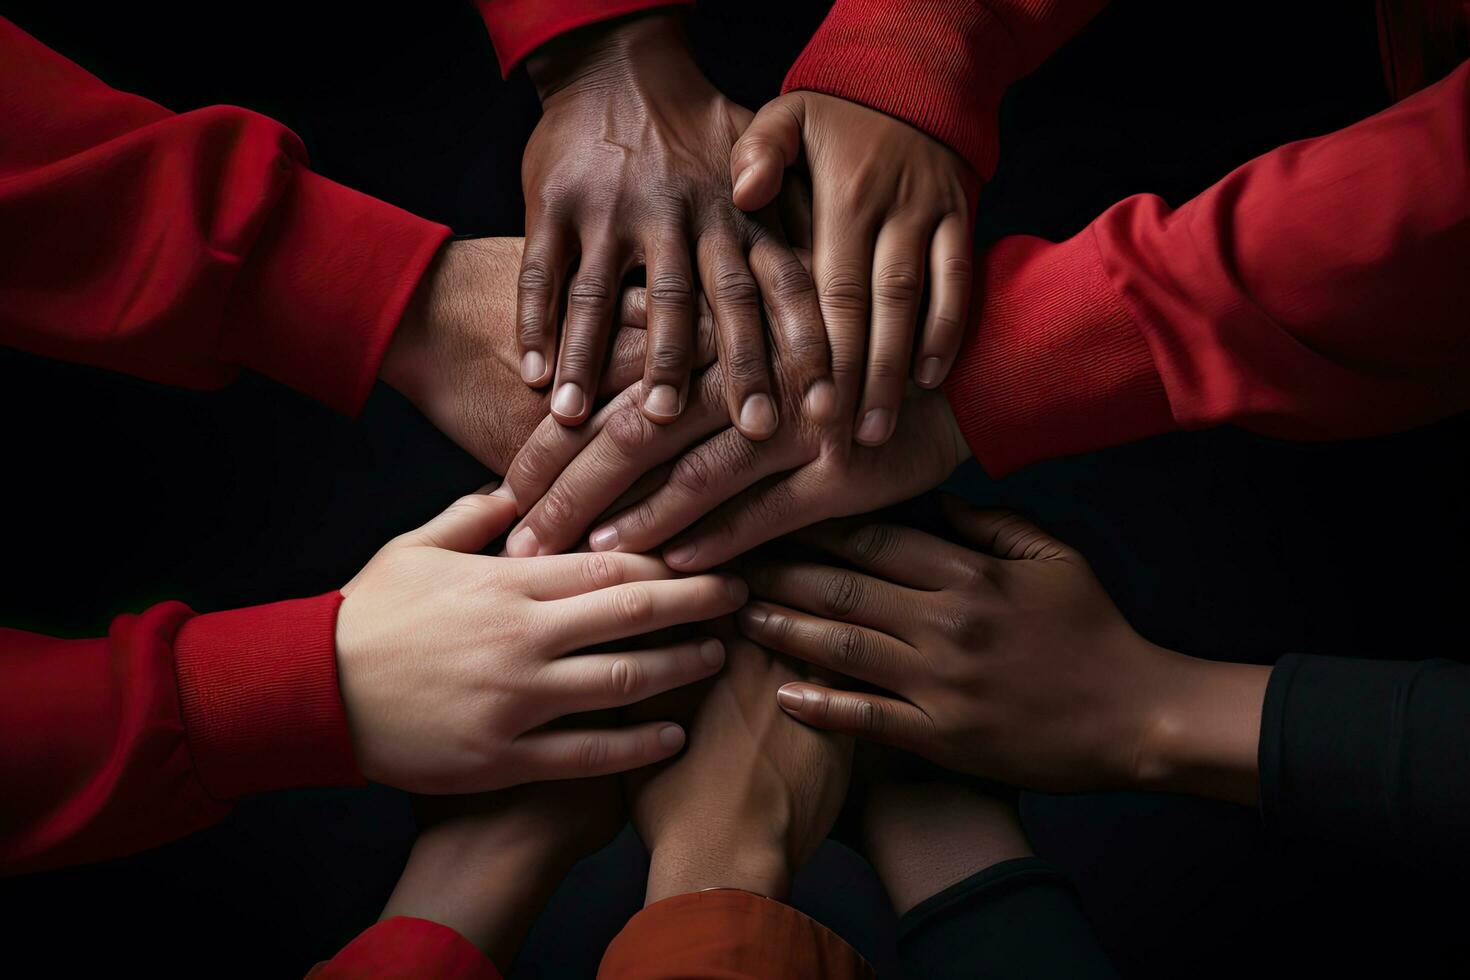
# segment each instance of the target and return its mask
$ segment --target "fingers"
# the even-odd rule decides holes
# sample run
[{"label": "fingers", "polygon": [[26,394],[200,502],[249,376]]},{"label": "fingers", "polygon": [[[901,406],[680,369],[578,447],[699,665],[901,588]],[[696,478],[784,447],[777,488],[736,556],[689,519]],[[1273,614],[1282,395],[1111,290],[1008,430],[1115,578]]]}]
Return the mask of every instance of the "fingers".
[{"label": "fingers", "polygon": [[471,494],[458,499],[443,512],[421,527],[400,537],[399,541],[404,544],[439,548],[466,553],[477,553],[507,529],[514,520],[515,508],[511,502],[491,495]]},{"label": "fingers", "polygon": [[816,186],[813,210],[813,276],[831,350],[833,375],[849,406],[855,405],[868,343],[870,286],[873,263],[873,227],[864,217],[850,214],[846,203],[823,192],[823,185]]},{"label": "fingers", "polygon": [[747,212],[756,211],[770,204],[781,188],[785,169],[795,163],[800,149],[804,102],[798,95],[780,96],[762,107],[731,150],[732,199],[736,206]]},{"label": "fingers", "polygon": [[731,613],[745,603],[748,593],[744,581],[727,575],[702,575],[663,581],[635,582],[547,603],[542,608],[548,613],[546,630],[548,646],[562,653],[688,623],[701,622]]},{"label": "fingers", "polygon": [[544,556],[532,559],[508,558],[501,561],[501,567],[519,580],[524,581],[524,594],[532,599],[546,601],[571,597],[631,582],[670,579],[675,573],[655,555],[582,553]]},{"label": "fingers", "polygon": [[[696,330],[695,367],[704,367],[714,362],[717,356],[712,316],[702,294],[696,298],[697,321]],[[646,289],[642,287],[631,287],[624,290],[620,315],[623,327],[630,327],[639,330],[646,328],[648,315]],[[620,364],[633,358],[629,352],[636,347],[638,368],[641,373],[644,359],[643,338],[620,331],[618,335],[619,346],[615,349],[614,362]],[[636,376],[620,387],[610,388],[618,392],[634,382]],[[605,378],[603,386],[604,394],[610,390]]]},{"label": "fingers", "polygon": [[644,374],[643,412],[651,420],[662,423],[672,421],[683,410],[693,362],[694,291],[690,261],[682,228],[676,228],[664,232],[645,243],[647,276],[648,344]]},{"label": "fingers", "polygon": [[900,692],[904,691],[904,679],[915,651],[908,643],[880,631],[825,619],[772,603],[752,602],[736,618],[741,632],[757,643],[806,662],[873,685]]},{"label": "fingers", "polygon": [[873,523],[870,518],[828,522],[799,532],[798,540],[815,545],[885,580],[917,589],[938,590],[959,581],[967,580],[977,560],[988,560],[973,551],[915,529],[898,525]]},{"label": "fingers", "polygon": [[875,243],[872,276],[872,322],[865,380],[855,430],[856,441],[873,447],[885,443],[894,431],[907,380],[924,277],[924,264],[931,229],[925,223],[895,219],[883,224]]},{"label": "fingers", "polygon": [[577,425],[587,417],[592,407],[607,341],[613,328],[614,314],[620,303],[623,256],[613,241],[605,240],[585,247],[579,266],[568,287],[566,321],[550,406],[551,415],[564,425]]},{"label": "fingers", "polygon": [[814,727],[885,744],[922,755],[933,741],[933,722],[921,709],[905,701],[869,694],[839,691],[807,683],[794,683],[781,686],[776,695],[779,705],[792,717]]},{"label": "fingers", "polygon": [[512,764],[526,782],[602,776],[647,766],[675,755],[684,746],[685,736],[681,726],[666,722],[653,722],[614,729],[560,730],[537,732],[520,736],[511,746]]},{"label": "fingers", "polygon": [[[592,436],[574,436],[550,431],[544,421],[512,462],[505,483],[520,501],[535,501],[507,541],[507,551],[513,558],[552,553],[566,549],[580,539],[591,523],[642,475],[726,423],[723,404],[705,390],[710,381],[702,378],[694,400],[674,422],[662,426],[649,421],[632,399],[619,398],[590,423],[598,429]],[[595,550],[613,550],[619,543],[602,537],[591,541]]]},{"label": "fingers", "polygon": [[[591,533],[589,540],[595,550],[619,549],[638,553],[655,548],[740,492],[773,473],[789,468],[800,460],[784,458],[773,443],[754,443],[729,427],[684,454],[675,462],[662,485]],[[788,447],[787,456],[797,447]]]},{"label": "fingers", "polygon": [[900,637],[907,635],[919,597],[909,589],[860,573],[829,566],[803,562],[759,563],[745,572],[745,578],[751,592],[757,597],[807,612],[826,619],[861,625]]},{"label": "fingers", "polygon": [[727,233],[717,232],[701,237],[698,247],[699,272],[703,289],[713,313],[730,419],[748,439],[763,440],[773,435],[778,427],[777,407],[771,391],[759,288],[747,262],[745,251],[737,239]]},{"label": "fingers", "polygon": [[965,337],[973,280],[973,246],[970,221],[967,215],[955,213],[944,218],[935,231],[930,248],[930,284],[928,308],[921,332],[913,379],[922,387],[934,388],[943,382],[952,367]]},{"label": "fingers", "polygon": [[599,654],[577,654],[561,658],[547,665],[540,679],[553,693],[558,707],[557,716],[629,705],[661,693],[708,678],[719,671],[725,660],[724,646],[718,639],[707,638],[652,650]]},{"label": "fingers", "polygon": [[944,493],[941,497],[941,507],[947,519],[982,551],[1000,558],[1014,560],[1077,560],[1081,557],[1071,548],[1019,515],[1005,510],[984,510],[972,507],[958,497]]},{"label": "fingers", "polygon": [[834,514],[832,509],[833,487],[821,478],[819,469],[807,466],[751,489],[729,501],[687,533],[664,547],[663,558],[673,568],[686,572],[701,571],[723,563],[763,543]]},{"label": "fingers", "polygon": [[548,216],[527,223],[527,237],[523,251],[517,289],[517,337],[520,354],[522,380],[532,387],[542,387],[551,379],[555,361],[556,339],[560,299],[566,274],[573,257],[571,230],[559,220]]},{"label": "fingers", "polygon": [[802,392],[804,413],[815,424],[823,425],[836,419],[838,407],[836,389],[831,379],[830,356],[825,328],[811,275],[792,250],[772,236],[764,236],[751,247],[750,264],[769,311],[779,357],[779,366],[787,384]]}]

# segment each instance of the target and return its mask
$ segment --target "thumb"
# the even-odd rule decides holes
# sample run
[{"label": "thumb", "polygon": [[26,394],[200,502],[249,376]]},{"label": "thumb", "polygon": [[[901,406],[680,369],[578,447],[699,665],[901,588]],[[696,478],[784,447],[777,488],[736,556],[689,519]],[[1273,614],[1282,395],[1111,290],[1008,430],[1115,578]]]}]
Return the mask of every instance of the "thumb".
[{"label": "thumb", "polygon": [[467,553],[479,552],[498,536],[506,531],[517,517],[516,504],[509,499],[478,493],[464,496],[457,500],[444,511],[419,528],[402,536],[400,540],[404,545],[433,547]]},{"label": "thumb", "polygon": [[1009,510],[975,508],[956,496],[941,494],[941,507],[948,521],[982,551],[1003,559],[1026,560],[1076,559],[1078,555],[1073,549],[1022,517]]},{"label": "thumb", "polygon": [[748,212],[756,211],[770,204],[781,189],[784,170],[796,161],[800,149],[805,104],[799,95],[785,95],[777,98],[761,108],[731,151],[732,198],[737,207]]}]

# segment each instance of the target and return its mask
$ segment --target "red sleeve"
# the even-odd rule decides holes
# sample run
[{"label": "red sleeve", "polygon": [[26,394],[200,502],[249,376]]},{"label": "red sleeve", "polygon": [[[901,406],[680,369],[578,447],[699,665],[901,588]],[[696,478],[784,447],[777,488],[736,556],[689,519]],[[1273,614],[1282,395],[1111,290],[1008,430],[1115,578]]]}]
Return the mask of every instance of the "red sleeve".
[{"label": "red sleeve", "polygon": [[533,51],[558,36],[587,25],[654,8],[692,5],[695,0],[473,0],[490,35],[503,76],[507,76]]},{"label": "red sleeve", "polygon": [[998,155],[998,109],[1008,86],[1035,69],[1104,7],[1108,0],[838,0],[789,72],[782,91],[808,90],[848,99],[909,123],[962,154],[985,179],[993,175]]},{"label": "red sleeve", "polygon": [[317,964],[307,975],[308,980],[394,980],[407,977],[432,977],[438,980],[501,980],[501,975],[492,962],[471,943],[451,928],[429,920],[400,916],[381,921],[363,932],[329,961]]},{"label": "red sleeve", "polygon": [[335,674],[335,625],[340,593],[201,616],[173,601],[115,619],[106,639],[64,640],[0,628],[0,780],[6,803],[0,810],[0,868],[10,874],[118,857],[174,839],[222,819],[233,797],[270,788],[360,783]]},{"label": "red sleeve", "polygon": [[242,368],[257,370],[349,414],[361,408],[405,304],[449,230],[311,173],[298,137],[278,123],[241,108],[217,106],[177,115],[141,98],[114,90],[0,18],[0,131],[10,135],[0,142],[0,343],[50,357],[86,363],[184,387],[222,387]]},{"label": "red sleeve", "polygon": [[1318,441],[1386,433],[1449,417],[1470,405],[1470,69],[1469,62],[1439,83],[1341,132],[1284,146],[1248,163],[1176,211],[1148,194],[1117,203],[1074,238],[1057,245],[1026,236],[1003,239],[983,256],[976,289],[984,304],[945,389],[972,450],[990,472],[1000,475],[1041,459],[1096,449],[1164,432],[1232,424],[1275,437]]},{"label": "red sleeve", "polygon": [[828,980],[870,980],[875,975],[865,960],[836,934],[787,905],[743,891],[720,889],[677,896],[654,903],[632,918],[606,951],[598,973],[598,980],[804,980],[819,977]]}]

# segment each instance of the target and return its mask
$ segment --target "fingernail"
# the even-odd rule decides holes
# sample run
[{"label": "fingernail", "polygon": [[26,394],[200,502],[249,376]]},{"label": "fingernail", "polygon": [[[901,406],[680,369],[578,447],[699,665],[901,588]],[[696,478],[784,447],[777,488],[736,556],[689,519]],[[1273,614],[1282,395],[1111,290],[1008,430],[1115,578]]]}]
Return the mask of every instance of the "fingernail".
[{"label": "fingernail", "polygon": [[553,399],[551,407],[553,412],[564,417],[574,418],[580,416],[584,408],[585,400],[582,390],[575,383],[564,383],[558,389]]},{"label": "fingernail", "polygon": [[694,558],[697,549],[694,544],[689,543],[674,547],[665,553],[664,557],[667,564],[671,566],[688,564]]},{"label": "fingernail", "polygon": [[684,744],[684,732],[678,725],[667,725],[660,730],[657,737],[660,744],[664,749],[671,751],[679,749]]},{"label": "fingernail", "polygon": [[872,409],[865,414],[856,433],[858,441],[868,444],[877,444],[882,442],[890,435],[892,426],[892,413],[887,409]]},{"label": "fingernail", "polygon": [[715,668],[719,667],[724,661],[724,645],[717,639],[707,639],[700,645],[699,652],[701,658],[708,667]]},{"label": "fingernail", "polygon": [[648,412],[666,418],[676,417],[680,412],[679,395],[678,390],[672,385],[661,384],[653,387],[645,400],[645,407]]},{"label": "fingernail", "polygon": [[508,556],[517,558],[535,556],[539,550],[539,541],[534,531],[528,527],[524,527],[515,532],[507,539],[506,548]]},{"label": "fingernail", "polygon": [[776,697],[780,706],[787,711],[798,711],[802,708],[804,700],[803,696],[799,691],[783,687],[778,690]]},{"label": "fingernail", "polygon": [[741,616],[747,625],[757,630],[763,627],[768,618],[768,613],[762,606],[748,606],[741,612]]},{"label": "fingernail", "polygon": [[769,435],[775,431],[777,423],[775,408],[769,396],[763,393],[749,396],[743,404],[740,413],[740,425],[748,434]]},{"label": "fingernail", "polygon": [[804,409],[808,418],[817,424],[824,424],[836,417],[837,401],[836,387],[830,381],[823,379],[812,384],[804,397]]},{"label": "fingernail", "polygon": [[518,507],[518,503],[513,490],[508,483],[504,482],[489,494],[491,496],[509,500]]},{"label": "fingernail", "polygon": [[747,167],[737,176],[733,184],[732,193],[732,197],[739,194],[741,188],[747,184],[749,180],[753,175],[753,167]]},{"label": "fingernail", "polygon": [[524,382],[533,383],[543,378],[546,370],[546,360],[540,352],[530,351],[523,354],[521,361],[521,375]]},{"label": "fingernail", "polygon": [[922,387],[930,388],[938,384],[941,376],[943,364],[939,357],[929,357],[922,360],[917,373],[917,381]]},{"label": "fingernail", "polygon": [[743,580],[733,576],[725,576],[725,582],[727,590],[732,600],[738,603],[743,604],[748,598],[748,589]]},{"label": "fingernail", "polygon": [[617,547],[619,534],[617,528],[609,526],[599,529],[589,536],[589,543],[593,551],[608,551]]}]

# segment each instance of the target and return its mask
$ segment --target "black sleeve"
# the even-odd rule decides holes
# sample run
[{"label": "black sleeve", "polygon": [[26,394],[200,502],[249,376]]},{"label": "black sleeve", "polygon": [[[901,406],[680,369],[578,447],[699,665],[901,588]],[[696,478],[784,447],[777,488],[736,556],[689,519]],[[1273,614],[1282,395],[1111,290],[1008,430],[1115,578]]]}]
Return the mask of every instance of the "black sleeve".
[{"label": "black sleeve", "polygon": [[1098,944],[1069,883],[1052,865],[1035,857],[1008,860],[982,870],[922,902],[899,919],[898,950],[904,977],[936,980],[983,977],[995,980],[1066,977],[1070,980],[1088,980],[1118,976]]},{"label": "black sleeve", "polygon": [[1279,661],[1271,676],[1264,701],[1259,756],[1261,804],[1268,831],[1286,841],[1344,846],[1401,870],[1430,875],[1460,875],[1470,871],[1470,839],[1463,827],[1470,810],[1470,666],[1442,659],[1417,662],[1391,662],[1290,655]]}]

